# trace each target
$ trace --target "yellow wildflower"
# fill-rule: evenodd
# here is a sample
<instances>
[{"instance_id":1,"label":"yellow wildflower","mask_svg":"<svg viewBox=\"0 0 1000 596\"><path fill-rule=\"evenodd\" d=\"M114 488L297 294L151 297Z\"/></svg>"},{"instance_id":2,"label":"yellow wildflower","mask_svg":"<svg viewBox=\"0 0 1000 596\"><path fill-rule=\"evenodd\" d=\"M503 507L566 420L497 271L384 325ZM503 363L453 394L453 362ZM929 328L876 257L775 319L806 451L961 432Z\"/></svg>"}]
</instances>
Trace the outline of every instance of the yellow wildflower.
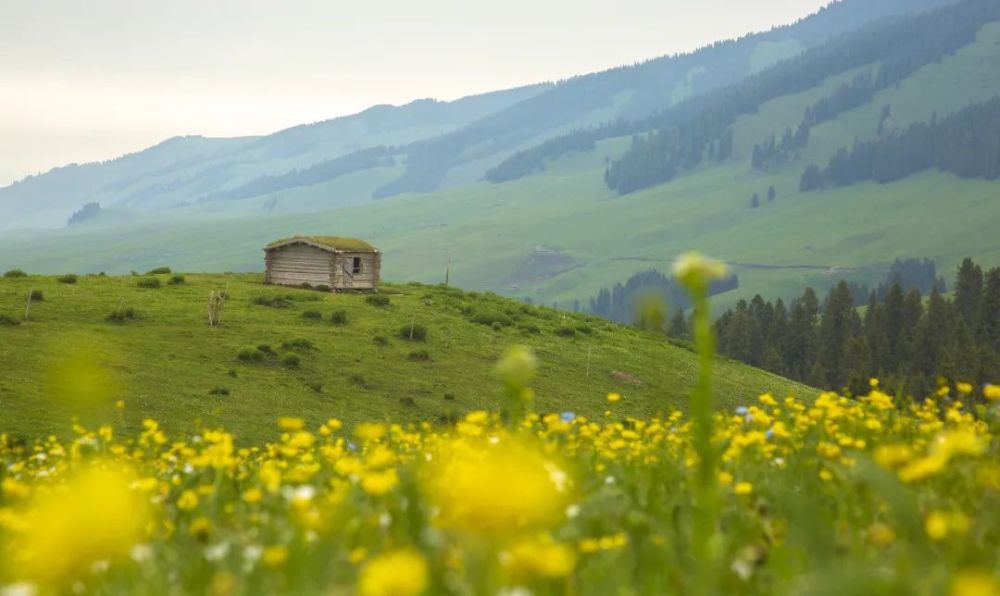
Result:
<instances>
[{"instance_id":1,"label":"yellow wildflower","mask_svg":"<svg viewBox=\"0 0 1000 596\"><path fill-rule=\"evenodd\" d=\"M549 579L564 577L571 573L575 565L575 555L572 549L565 545L554 543L549 535L538 539L531 539L518 542L508 551L501 554L501 562L505 571L515 581L523 581L535 578L545 578Z\"/></svg>"},{"instance_id":2,"label":"yellow wildflower","mask_svg":"<svg viewBox=\"0 0 1000 596\"><path fill-rule=\"evenodd\" d=\"M199 498L197 493L191 489L187 489L179 496L176 503L178 508L183 511L189 511L195 509L198 504Z\"/></svg>"},{"instance_id":3,"label":"yellow wildflower","mask_svg":"<svg viewBox=\"0 0 1000 596\"><path fill-rule=\"evenodd\" d=\"M610 403L615 403L621 400L621 395L618 393L609 393L607 396L607 401Z\"/></svg>"},{"instance_id":4,"label":"yellow wildflower","mask_svg":"<svg viewBox=\"0 0 1000 596\"><path fill-rule=\"evenodd\" d=\"M52 586L66 586L84 573L97 561L113 561L127 556L132 545L140 541L149 518L147 504L129 488L131 481L127 474L113 470L94 469L83 472L69 481L64 490L57 490L37 497L30 505L24 519L24 533L14 543L13 551L6 556L21 578Z\"/></svg>"},{"instance_id":5,"label":"yellow wildflower","mask_svg":"<svg viewBox=\"0 0 1000 596\"><path fill-rule=\"evenodd\" d=\"M261 554L261 562L264 567L271 569L276 569L282 567L288 559L288 553L287 548L281 545L273 545L265 548Z\"/></svg>"},{"instance_id":6,"label":"yellow wildflower","mask_svg":"<svg viewBox=\"0 0 1000 596\"><path fill-rule=\"evenodd\" d=\"M753 486L750 482L741 481L736 484L733 489L734 493L738 495L750 495L753 491Z\"/></svg>"},{"instance_id":7,"label":"yellow wildflower","mask_svg":"<svg viewBox=\"0 0 1000 596\"><path fill-rule=\"evenodd\" d=\"M399 550L380 555L370 560L362 569L359 576L358 593L362 596L415 596L424 592L428 584L428 571L426 562L420 554L410 550Z\"/></svg>"},{"instance_id":8,"label":"yellow wildflower","mask_svg":"<svg viewBox=\"0 0 1000 596\"><path fill-rule=\"evenodd\" d=\"M302 430L305 426L305 422L302 418L284 416L278 418L278 425L282 430L291 432L292 431L297 431Z\"/></svg>"}]
</instances>

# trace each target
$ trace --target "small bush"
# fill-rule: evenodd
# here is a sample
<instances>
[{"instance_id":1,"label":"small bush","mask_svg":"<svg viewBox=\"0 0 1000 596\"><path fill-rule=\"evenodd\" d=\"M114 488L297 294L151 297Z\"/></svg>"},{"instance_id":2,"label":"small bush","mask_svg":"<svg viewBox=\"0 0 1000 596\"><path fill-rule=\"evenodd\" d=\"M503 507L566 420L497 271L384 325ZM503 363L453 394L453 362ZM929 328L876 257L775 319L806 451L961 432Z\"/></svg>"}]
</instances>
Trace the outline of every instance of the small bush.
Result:
<instances>
[{"instance_id":1,"label":"small bush","mask_svg":"<svg viewBox=\"0 0 1000 596\"><path fill-rule=\"evenodd\" d=\"M588 325L584 324L580 324L575 327L576 331L584 334L589 335L593 333L593 329Z\"/></svg>"},{"instance_id":2,"label":"small bush","mask_svg":"<svg viewBox=\"0 0 1000 596\"><path fill-rule=\"evenodd\" d=\"M331 293L332 291L332 287L328 285L322 284L318 284L320 285L313 286L312 289L320 292Z\"/></svg>"},{"instance_id":3,"label":"small bush","mask_svg":"<svg viewBox=\"0 0 1000 596\"><path fill-rule=\"evenodd\" d=\"M159 289L162 285L159 278L151 277L146 277L148 278L143 278L137 281L137 287L145 289Z\"/></svg>"},{"instance_id":4,"label":"small bush","mask_svg":"<svg viewBox=\"0 0 1000 596\"><path fill-rule=\"evenodd\" d=\"M137 319L137 314L134 308L128 307L123 307L116 310L107 315L106 320L113 323L123 323Z\"/></svg>"},{"instance_id":5,"label":"small bush","mask_svg":"<svg viewBox=\"0 0 1000 596\"><path fill-rule=\"evenodd\" d=\"M15 326L20 324L20 322L6 314L0 314L0 326Z\"/></svg>"},{"instance_id":6,"label":"small bush","mask_svg":"<svg viewBox=\"0 0 1000 596\"><path fill-rule=\"evenodd\" d=\"M180 285L186 283L186 278L182 275L174 275L166 282L170 285Z\"/></svg>"},{"instance_id":7,"label":"small bush","mask_svg":"<svg viewBox=\"0 0 1000 596\"><path fill-rule=\"evenodd\" d=\"M280 347L285 350L290 350L309 351L315 349L313 342L306 339L299 338L283 342Z\"/></svg>"},{"instance_id":8,"label":"small bush","mask_svg":"<svg viewBox=\"0 0 1000 596\"><path fill-rule=\"evenodd\" d=\"M292 306L292 302L288 298L281 296L265 296L256 296L251 300L252 304L271 307L274 308L288 308Z\"/></svg>"},{"instance_id":9,"label":"small bush","mask_svg":"<svg viewBox=\"0 0 1000 596\"><path fill-rule=\"evenodd\" d=\"M237 370L233 369L230 369L227 374L231 377L236 378L238 377L238 373Z\"/></svg>"},{"instance_id":10,"label":"small bush","mask_svg":"<svg viewBox=\"0 0 1000 596\"><path fill-rule=\"evenodd\" d=\"M166 266L160 266L162 267L157 267L148 271L145 275L154 275L171 274L172 272L171 268Z\"/></svg>"},{"instance_id":11,"label":"small bush","mask_svg":"<svg viewBox=\"0 0 1000 596\"><path fill-rule=\"evenodd\" d=\"M260 362L263 360L265 355L258 350L253 348L245 348L240 351L237 356L238 360L249 363Z\"/></svg>"},{"instance_id":12,"label":"small bush","mask_svg":"<svg viewBox=\"0 0 1000 596\"><path fill-rule=\"evenodd\" d=\"M431 356L428 350L423 349L411 351L407 356L410 361L421 362L431 361Z\"/></svg>"},{"instance_id":13,"label":"small bush","mask_svg":"<svg viewBox=\"0 0 1000 596\"><path fill-rule=\"evenodd\" d=\"M298 368L301 363L300 357L294 354L289 354L284 357L281 362L283 367L290 368Z\"/></svg>"},{"instance_id":14,"label":"small bush","mask_svg":"<svg viewBox=\"0 0 1000 596\"><path fill-rule=\"evenodd\" d=\"M308 386L316 393L322 393L323 391L323 386L322 384L317 382L312 382L314 383L309 383Z\"/></svg>"},{"instance_id":15,"label":"small bush","mask_svg":"<svg viewBox=\"0 0 1000 596\"><path fill-rule=\"evenodd\" d=\"M13 269L5 272L3 277L9 279L26 277L28 274L22 270L18 269Z\"/></svg>"},{"instance_id":16,"label":"small bush","mask_svg":"<svg viewBox=\"0 0 1000 596\"><path fill-rule=\"evenodd\" d=\"M264 354L269 355L275 355L275 351L270 345L266 344L261 344L257 346L257 350Z\"/></svg>"},{"instance_id":17,"label":"small bush","mask_svg":"<svg viewBox=\"0 0 1000 596\"><path fill-rule=\"evenodd\" d=\"M76 284L78 281L78 276L75 274L65 274L56 279L59 283L68 284Z\"/></svg>"},{"instance_id":18,"label":"small bush","mask_svg":"<svg viewBox=\"0 0 1000 596\"><path fill-rule=\"evenodd\" d=\"M502 324L498 322L494 322L491 326L491 328L495 331L502 331L504 327L503 326Z\"/></svg>"},{"instance_id":19,"label":"small bush","mask_svg":"<svg viewBox=\"0 0 1000 596\"><path fill-rule=\"evenodd\" d=\"M226 396L230 395L230 390L226 387L222 386L218 386L209 390L209 395L213 395Z\"/></svg>"},{"instance_id":20,"label":"small bush","mask_svg":"<svg viewBox=\"0 0 1000 596\"><path fill-rule=\"evenodd\" d=\"M453 393L448 392L443 395L444 399L448 401L453 401L457 398L456 397Z\"/></svg>"},{"instance_id":21,"label":"small bush","mask_svg":"<svg viewBox=\"0 0 1000 596\"><path fill-rule=\"evenodd\" d=\"M322 314L320 311L312 310L307 310L302 313L302 317L307 319L314 320L322 320Z\"/></svg>"},{"instance_id":22,"label":"small bush","mask_svg":"<svg viewBox=\"0 0 1000 596\"><path fill-rule=\"evenodd\" d=\"M410 407L416 407L416 401L411 397L408 396L400 398L400 404Z\"/></svg>"},{"instance_id":23,"label":"small bush","mask_svg":"<svg viewBox=\"0 0 1000 596\"><path fill-rule=\"evenodd\" d=\"M411 325L405 325L399 329L398 336L402 339L421 342L427 341L427 329L424 325L418 324L413 324Z\"/></svg>"},{"instance_id":24,"label":"small bush","mask_svg":"<svg viewBox=\"0 0 1000 596\"><path fill-rule=\"evenodd\" d=\"M540 328L536 325L532 323L523 323L517 327L523 332L529 334L538 334L541 332Z\"/></svg>"},{"instance_id":25,"label":"small bush","mask_svg":"<svg viewBox=\"0 0 1000 596\"><path fill-rule=\"evenodd\" d=\"M512 325L513 323L510 317L502 313L487 311L482 311L473 315L471 319L473 322L489 326L499 325L503 327Z\"/></svg>"},{"instance_id":26,"label":"small bush","mask_svg":"<svg viewBox=\"0 0 1000 596\"><path fill-rule=\"evenodd\" d=\"M42 290L35 289L30 291L30 295L29 297L31 301L44 301L44 294Z\"/></svg>"},{"instance_id":27,"label":"small bush","mask_svg":"<svg viewBox=\"0 0 1000 596\"><path fill-rule=\"evenodd\" d=\"M344 309L334 311L331 315L331 323L337 325L346 325L348 322L348 314Z\"/></svg>"},{"instance_id":28,"label":"small bush","mask_svg":"<svg viewBox=\"0 0 1000 596\"><path fill-rule=\"evenodd\" d=\"M380 347L386 347L390 345L389 339L384 336L379 335L373 337L373 343Z\"/></svg>"},{"instance_id":29,"label":"small bush","mask_svg":"<svg viewBox=\"0 0 1000 596\"><path fill-rule=\"evenodd\" d=\"M576 329L572 327L566 326L561 326L554 329L554 334L561 337L575 337L577 333Z\"/></svg>"},{"instance_id":30,"label":"small bush","mask_svg":"<svg viewBox=\"0 0 1000 596\"><path fill-rule=\"evenodd\" d=\"M349 382L353 385L363 388L368 388L369 386L364 376L359 373L351 373L348 377Z\"/></svg>"},{"instance_id":31,"label":"small bush","mask_svg":"<svg viewBox=\"0 0 1000 596\"><path fill-rule=\"evenodd\" d=\"M391 302L389 296L377 294L373 294L366 297L365 301L369 304L378 307L389 307Z\"/></svg>"}]
</instances>

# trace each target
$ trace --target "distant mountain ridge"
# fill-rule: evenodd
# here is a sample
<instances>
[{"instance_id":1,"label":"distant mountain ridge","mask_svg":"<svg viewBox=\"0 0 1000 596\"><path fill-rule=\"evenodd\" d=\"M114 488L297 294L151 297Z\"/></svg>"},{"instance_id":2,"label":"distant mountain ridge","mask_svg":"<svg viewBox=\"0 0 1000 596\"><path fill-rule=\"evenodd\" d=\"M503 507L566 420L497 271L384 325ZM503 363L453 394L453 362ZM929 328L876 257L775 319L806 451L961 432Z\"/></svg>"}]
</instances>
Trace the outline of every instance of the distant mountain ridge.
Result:
<instances>
[{"instance_id":1,"label":"distant mountain ridge","mask_svg":"<svg viewBox=\"0 0 1000 596\"><path fill-rule=\"evenodd\" d=\"M449 102L418 100L402 106L376 106L355 115L290 128L267 136L218 139L179 136L145 150L106 162L65 166L0 189L0 230L60 227L83 203L98 202L105 208L145 211L164 211L225 199L233 216L247 212L238 202L257 186L272 194L269 204L281 211L303 212L411 192L425 192L474 182L515 152L576 128L639 118L747 76L842 33L878 19L940 6L953 0L841 0L793 24L715 44L688 54L664 57L567 80L472 96ZM326 183L327 199L301 202L296 198L272 193L300 187L300 179L312 184ZM375 162L345 156L376 150L386 153L386 159Z\"/></svg>"}]
</instances>

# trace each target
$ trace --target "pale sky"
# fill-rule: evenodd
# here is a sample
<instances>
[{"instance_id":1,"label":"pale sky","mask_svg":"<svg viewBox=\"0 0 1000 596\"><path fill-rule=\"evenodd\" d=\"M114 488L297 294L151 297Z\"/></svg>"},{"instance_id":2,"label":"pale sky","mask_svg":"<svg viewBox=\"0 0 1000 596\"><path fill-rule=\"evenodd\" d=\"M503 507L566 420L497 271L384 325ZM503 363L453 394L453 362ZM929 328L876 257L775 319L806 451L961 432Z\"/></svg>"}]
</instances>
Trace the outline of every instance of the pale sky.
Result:
<instances>
[{"instance_id":1,"label":"pale sky","mask_svg":"<svg viewBox=\"0 0 1000 596\"><path fill-rule=\"evenodd\" d=\"M824 0L356 0L0 0L0 185L66 163L108 159L181 134L228 136L269 133L286 127L352 113L378 103L400 104L423 96L444 99L582 74L672 53L690 51L705 44L796 20L828 3Z\"/></svg>"}]
</instances>

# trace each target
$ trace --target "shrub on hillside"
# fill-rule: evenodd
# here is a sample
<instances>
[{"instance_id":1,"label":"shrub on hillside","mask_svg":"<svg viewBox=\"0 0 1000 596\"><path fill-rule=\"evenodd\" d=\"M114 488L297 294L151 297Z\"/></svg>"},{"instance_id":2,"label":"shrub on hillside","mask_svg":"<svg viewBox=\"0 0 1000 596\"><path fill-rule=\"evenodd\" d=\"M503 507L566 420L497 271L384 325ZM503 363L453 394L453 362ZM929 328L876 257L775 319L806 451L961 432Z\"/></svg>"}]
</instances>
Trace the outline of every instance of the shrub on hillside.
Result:
<instances>
[{"instance_id":1,"label":"shrub on hillside","mask_svg":"<svg viewBox=\"0 0 1000 596\"><path fill-rule=\"evenodd\" d=\"M44 301L44 294L42 290L34 289L29 292L29 299L34 302L39 301Z\"/></svg>"},{"instance_id":2,"label":"shrub on hillside","mask_svg":"<svg viewBox=\"0 0 1000 596\"><path fill-rule=\"evenodd\" d=\"M281 362L283 367L290 368L298 368L301 363L300 357L294 354L289 354L282 358Z\"/></svg>"},{"instance_id":3,"label":"shrub on hillside","mask_svg":"<svg viewBox=\"0 0 1000 596\"><path fill-rule=\"evenodd\" d=\"M407 358L411 361L422 362L431 361L431 355L429 351L425 349L410 351Z\"/></svg>"},{"instance_id":4,"label":"shrub on hillside","mask_svg":"<svg viewBox=\"0 0 1000 596\"><path fill-rule=\"evenodd\" d=\"M230 391L229 388L222 386L217 386L209 390L209 395L226 396L230 395Z\"/></svg>"},{"instance_id":5,"label":"shrub on hillside","mask_svg":"<svg viewBox=\"0 0 1000 596\"><path fill-rule=\"evenodd\" d=\"M391 302L389 296L378 294L373 294L365 297L365 302L371 305L378 307L389 307Z\"/></svg>"},{"instance_id":6,"label":"shrub on hillside","mask_svg":"<svg viewBox=\"0 0 1000 596\"><path fill-rule=\"evenodd\" d=\"M322 320L322 314L320 311L312 310L307 310L302 313L302 317L307 319L314 320Z\"/></svg>"},{"instance_id":7,"label":"shrub on hillside","mask_svg":"<svg viewBox=\"0 0 1000 596\"><path fill-rule=\"evenodd\" d=\"M471 319L473 322L488 326L494 326L496 323L503 327L509 326L513 324L513 322L511 318L505 314L494 311L481 311L472 315Z\"/></svg>"},{"instance_id":8,"label":"shrub on hillside","mask_svg":"<svg viewBox=\"0 0 1000 596\"><path fill-rule=\"evenodd\" d=\"M337 325L346 325L348 322L348 315L346 311L342 309L331 312L331 323Z\"/></svg>"},{"instance_id":9,"label":"shrub on hillside","mask_svg":"<svg viewBox=\"0 0 1000 596\"><path fill-rule=\"evenodd\" d=\"M390 345L389 339L384 336L379 335L373 337L373 343L377 346L382 347L386 347Z\"/></svg>"},{"instance_id":10,"label":"shrub on hillside","mask_svg":"<svg viewBox=\"0 0 1000 596\"><path fill-rule=\"evenodd\" d=\"M78 276L75 274L66 274L57 278L57 282L65 284L76 284L78 281Z\"/></svg>"},{"instance_id":11,"label":"shrub on hillside","mask_svg":"<svg viewBox=\"0 0 1000 596\"><path fill-rule=\"evenodd\" d=\"M15 326L20 324L21 322L5 314L0 314L0 326Z\"/></svg>"},{"instance_id":12,"label":"shrub on hillside","mask_svg":"<svg viewBox=\"0 0 1000 596\"><path fill-rule=\"evenodd\" d=\"M567 338L576 337L577 331L574 327L566 326L559 326L553 330L555 335L562 337L569 337Z\"/></svg>"},{"instance_id":13,"label":"shrub on hillside","mask_svg":"<svg viewBox=\"0 0 1000 596\"><path fill-rule=\"evenodd\" d=\"M541 330L538 325L531 323L523 323L518 326L518 329L524 333L529 334L540 334Z\"/></svg>"},{"instance_id":14,"label":"shrub on hillside","mask_svg":"<svg viewBox=\"0 0 1000 596\"><path fill-rule=\"evenodd\" d=\"M151 277L146 277L148 278L143 278L137 281L136 285L140 288L147 289L157 289L161 287L161 283L159 278Z\"/></svg>"},{"instance_id":15,"label":"shrub on hillside","mask_svg":"<svg viewBox=\"0 0 1000 596\"><path fill-rule=\"evenodd\" d=\"M264 360L265 354L254 348L244 348L237 354L237 359L243 362L252 363L260 362Z\"/></svg>"},{"instance_id":16,"label":"shrub on hillside","mask_svg":"<svg viewBox=\"0 0 1000 596\"><path fill-rule=\"evenodd\" d=\"M148 271L145 275L154 275L171 274L172 272L171 268L166 266L160 266L162 267L157 267Z\"/></svg>"},{"instance_id":17,"label":"shrub on hillside","mask_svg":"<svg viewBox=\"0 0 1000 596\"><path fill-rule=\"evenodd\" d=\"M421 324L408 324L400 328L397 335L402 339L413 341L424 342L427 338L427 328Z\"/></svg>"},{"instance_id":18,"label":"shrub on hillside","mask_svg":"<svg viewBox=\"0 0 1000 596\"><path fill-rule=\"evenodd\" d=\"M12 278L19 278L26 277L28 274L22 270L18 269L13 269L5 272L3 276L5 278L11 279Z\"/></svg>"},{"instance_id":19,"label":"shrub on hillside","mask_svg":"<svg viewBox=\"0 0 1000 596\"><path fill-rule=\"evenodd\" d=\"M299 338L283 342L280 347L284 350L291 350L308 351L316 349L313 342L307 339Z\"/></svg>"},{"instance_id":20,"label":"shrub on hillside","mask_svg":"<svg viewBox=\"0 0 1000 596\"><path fill-rule=\"evenodd\" d=\"M124 323L130 321L136 320L138 316L134 308L128 307L122 307L113 311L107 315L106 320L113 323Z\"/></svg>"},{"instance_id":21,"label":"shrub on hillside","mask_svg":"<svg viewBox=\"0 0 1000 596\"><path fill-rule=\"evenodd\" d=\"M256 296L251 300L252 304L271 307L274 308L288 308L292 306L292 302L287 297L275 295L267 296L269 295L259 295L261 296Z\"/></svg>"},{"instance_id":22,"label":"shrub on hillside","mask_svg":"<svg viewBox=\"0 0 1000 596\"><path fill-rule=\"evenodd\" d=\"M170 285L178 285L186 283L186 278L182 275L174 275L166 282Z\"/></svg>"}]
</instances>

